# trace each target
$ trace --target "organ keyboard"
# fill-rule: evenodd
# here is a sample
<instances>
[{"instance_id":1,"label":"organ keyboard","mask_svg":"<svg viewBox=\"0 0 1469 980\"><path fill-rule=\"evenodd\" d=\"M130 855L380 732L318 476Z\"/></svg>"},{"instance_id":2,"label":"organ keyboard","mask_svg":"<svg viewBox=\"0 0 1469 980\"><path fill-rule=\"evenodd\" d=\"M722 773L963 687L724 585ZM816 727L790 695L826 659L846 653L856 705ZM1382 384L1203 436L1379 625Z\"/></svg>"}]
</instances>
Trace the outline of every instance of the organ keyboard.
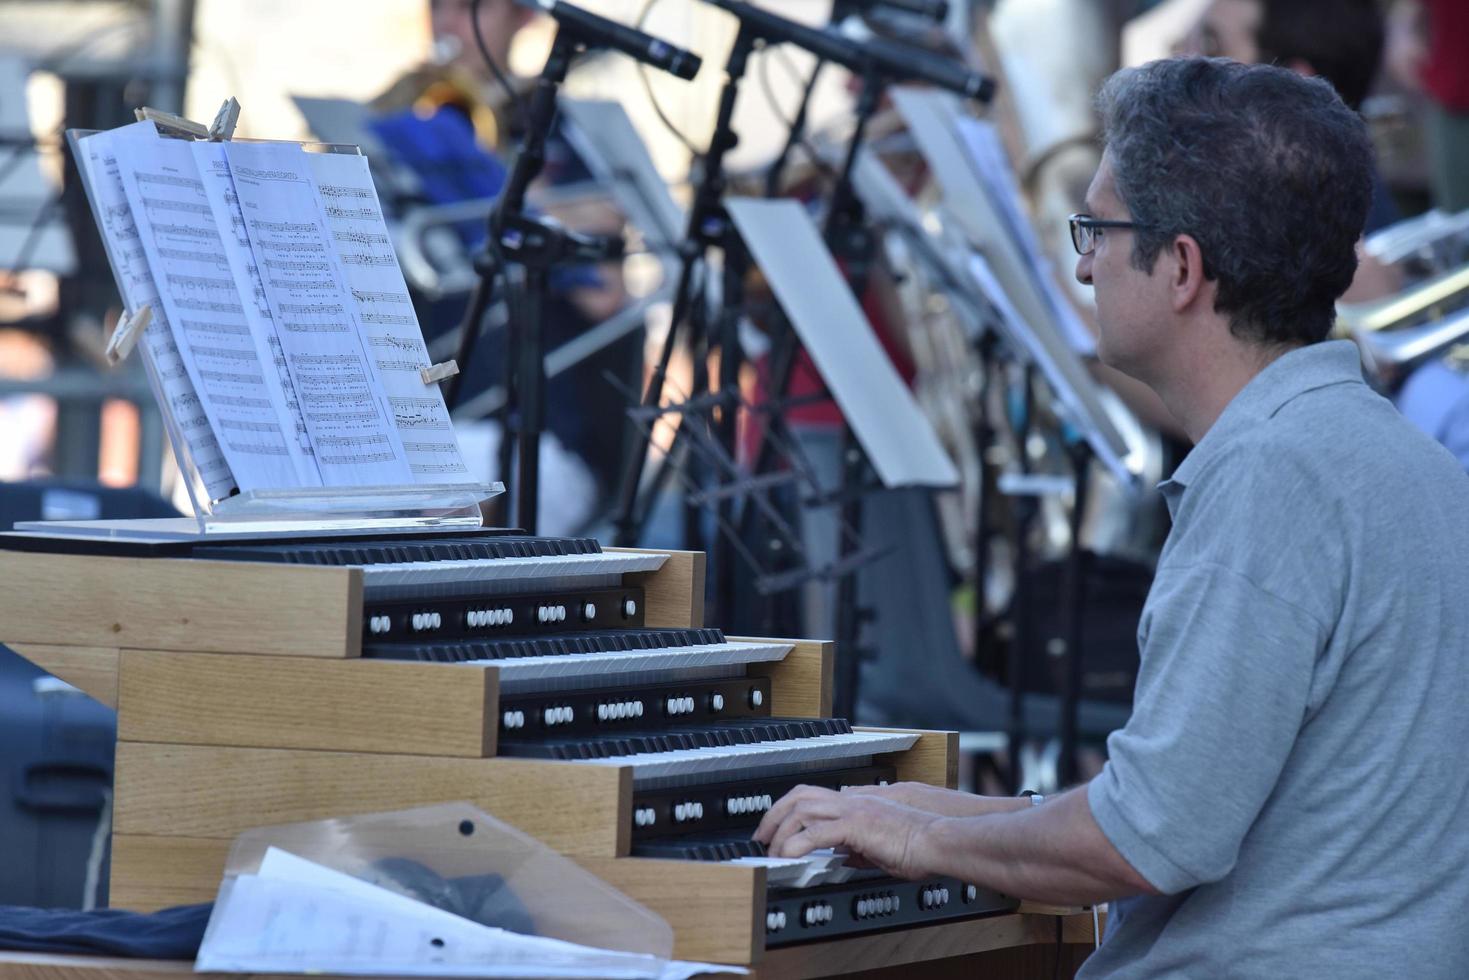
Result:
<instances>
[{"instance_id":1,"label":"organ keyboard","mask_svg":"<svg viewBox=\"0 0 1469 980\"><path fill-rule=\"evenodd\" d=\"M769 860L749 836L773 801L800 782L836 788L910 778L953 785L956 741L947 734L856 729L830 716L831 644L731 637L702 626L703 555L677 552L605 551L594 541L486 533L323 540L160 544L119 539L85 543L39 535L0 535L0 616L7 642L33 661L120 707L112 895L116 905L147 908L212 898L231 838L250 827L464 799L556 846L672 922L680 957L749 964L771 949L818 939L939 923L1015 908L1007 897L951 880L897 882L820 855L801 861ZM694 892L718 902L718 911L688 898Z\"/></svg>"}]
</instances>

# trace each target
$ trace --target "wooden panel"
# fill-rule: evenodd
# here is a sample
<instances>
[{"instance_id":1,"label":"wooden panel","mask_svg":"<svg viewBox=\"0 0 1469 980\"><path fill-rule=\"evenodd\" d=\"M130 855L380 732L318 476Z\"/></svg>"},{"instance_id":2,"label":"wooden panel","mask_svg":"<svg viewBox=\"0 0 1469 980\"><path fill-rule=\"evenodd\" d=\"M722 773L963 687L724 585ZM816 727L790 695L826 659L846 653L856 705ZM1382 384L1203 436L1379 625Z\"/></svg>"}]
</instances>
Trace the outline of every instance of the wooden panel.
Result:
<instances>
[{"instance_id":1,"label":"wooden panel","mask_svg":"<svg viewBox=\"0 0 1469 980\"><path fill-rule=\"evenodd\" d=\"M939 732L903 729L890 729L859 727L859 731L886 732L903 732L917 734L921 737L908 751L880 756L879 759L895 766L898 780L920 782L952 789L958 786L958 734L953 732Z\"/></svg>"},{"instance_id":2,"label":"wooden panel","mask_svg":"<svg viewBox=\"0 0 1469 980\"><path fill-rule=\"evenodd\" d=\"M11 649L38 667L76 687L103 704L115 708L117 704L119 650L115 648L60 646L39 644L12 644Z\"/></svg>"},{"instance_id":3,"label":"wooden panel","mask_svg":"<svg viewBox=\"0 0 1469 980\"><path fill-rule=\"evenodd\" d=\"M1054 920L1035 916L1007 915L985 919L780 950L768 954L752 975L759 980L794 980L839 975L868 980L893 980L915 976L944 980L982 977L986 980L1029 980L1038 976L1051 976L1057 968ZM0 952L0 980L186 980L193 975L191 961L165 961L28 953ZM1080 917L1064 919L1065 957L1059 965L1062 976L1071 976L1090 950L1091 920L1087 915L1083 931ZM261 974L238 974L236 980L285 980ZM1020 955L1013 957L996 957L1006 949Z\"/></svg>"},{"instance_id":4,"label":"wooden panel","mask_svg":"<svg viewBox=\"0 0 1469 980\"><path fill-rule=\"evenodd\" d=\"M325 657L355 656L360 647L362 604L361 572L353 569L182 559L152 559L0 552L0 642Z\"/></svg>"},{"instance_id":5,"label":"wooden panel","mask_svg":"<svg viewBox=\"0 0 1469 980\"><path fill-rule=\"evenodd\" d=\"M221 655L129 650L121 656L119 737L130 741L310 749L480 758L493 755L497 730L498 673L492 668L433 663Z\"/></svg>"},{"instance_id":6,"label":"wooden panel","mask_svg":"<svg viewBox=\"0 0 1469 980\"><path fill-rule=\"evenodd\" d=\"M1011 914L779 949L768 953L756 973L759 980L806 980L806 978L840 976L868 976L864 971L885 967L894 970L889 976L923 976L940 975L930 969L930 964L950 960L952 965L962 964L968 968L941 974L942 976L995 977L1037 977L1024 959L1012 967L1013 972L987 972L974 969L985 961L977 958L967 963L952 964L952 957L977 957L992 951L1025 947L1050 947L1045 952L1054 953L1056 947L1056 920L1053 917ZM1064 920L1063 939L1068 943L1090 942L1091 916ZM1055 964L1055 955L1042 959L1047 968L1043 975Z\"/></svg>"},{"instance_id":7,"label":"wooden panel","mask_svg":"<svg viewBox=\"0 0 1469 980\"><path fill-rule=\"evenodd\" d=\"M831 716L835 646L832 641L782 639L772 640L730 637L729 639L751 639L761 642L791 643L795 647L782 661L753 664L749 667L749 675L770 677L772 684L772 715L779 717L806 717L825 718Z\"/></svg>"},{"instance_id":8,"label":"wooden panel","mask_svg":"<svg viewBox=\"0 0 1469 980\"><path fill-rule=\"evenodd\" d=\"M650 628L702 627L704 623L704 606L706 557L703 552L675 551L653 551L646 549L608 548L609 552L668 554L669 560L656 572L627 577L629 581L642 585L645 591L644 607L645 623Z\"/></svg>"},{"instance_id":9,"label":"wooden panel","mask_svg":"<svg viewBox=\"0 0 1469 980\"><path fill-rule=\"evenodd\" d=\"M628 853L631 830L631 769L621 767L509 759L463 759L297 750L172 745L122 741L117 746L115 830L120 834L228 838L255 827L416 807L438 802L467 801L564 852L608 856Z\"/></svg>"},{"instance_id":10,"label":"wooden panel","mask_svg":"<svg viewBox=\"0 0 1469 980\"><path fill-rule=\"evenodd\" d=\"M151 912L172 906L213 901L217 894L233 839L210 839L129 835L113 834L109 898L110 906L141 912Z\"/></svg>"},{"instance_id":11,"label":"wooden panel","mask_svg":"<svg viewBox=\"0 0 1469 980\"><path fill-rule=\"evenodd\" d=\"M682 861L635 858L604 859L576 857L578 863L630 897L663 916L673 928L675 937L674 957L681 959L746 965L755 962L763 951L765 903L765 869L710 862Z\"/></svg>"}]
</instances>

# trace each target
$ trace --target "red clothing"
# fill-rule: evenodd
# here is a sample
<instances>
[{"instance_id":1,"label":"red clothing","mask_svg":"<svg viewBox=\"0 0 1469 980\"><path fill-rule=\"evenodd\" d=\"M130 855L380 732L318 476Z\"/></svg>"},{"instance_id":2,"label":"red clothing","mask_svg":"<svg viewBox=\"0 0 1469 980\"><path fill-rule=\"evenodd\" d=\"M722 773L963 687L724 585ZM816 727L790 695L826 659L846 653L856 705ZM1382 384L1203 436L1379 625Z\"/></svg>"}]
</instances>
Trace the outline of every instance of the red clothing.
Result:
<instances>
[{"instance_id":1,"label":"red clothing","mask_svg":"<svg viewBox=\"0 0 1469 980\"><path fill-rule=\"evenodd\" d=\"M1469 112L1469 4L1462 0L1427 0L1429 52L1423 80L1428 93L1444 108L1453 112Z\"/></svg>"}]
</instances>

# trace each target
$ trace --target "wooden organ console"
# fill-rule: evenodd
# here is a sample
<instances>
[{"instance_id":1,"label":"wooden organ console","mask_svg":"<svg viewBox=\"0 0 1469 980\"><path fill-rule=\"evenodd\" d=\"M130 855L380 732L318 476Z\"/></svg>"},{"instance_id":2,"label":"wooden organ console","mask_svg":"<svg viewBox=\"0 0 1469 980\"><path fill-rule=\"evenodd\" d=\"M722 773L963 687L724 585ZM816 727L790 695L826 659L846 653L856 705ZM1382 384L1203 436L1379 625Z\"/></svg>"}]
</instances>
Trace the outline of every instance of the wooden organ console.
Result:
<instances>
[{"instance_id":1,"label":"wooden organ console","mask_svg":"<svg viewBox=\"0 0 1469 980\"><path fill-rule=\"evenodd\" d=\"M770 803L799 781L833 787L907 779L954 786L958 737L950 733L858 729L831 717L833 650L829 642L731 637L703 626L704 556L698 553L602 549L594 540L536 538L488 530L474 533L162 543L120 537L92 540L19 534L0 536L0 642L118 710L111 894L113 906L144 910L214 899L232 839L246 829L463 799L546 842L670 921L679 958L758 966L762 976L843 973L843 948L869 969L1056 939L1006 896L951 878L906 882L805 861L765 862L749 835ZM1067 921L1070 942L1083 920Z\"/></svg>"}]
</instances>

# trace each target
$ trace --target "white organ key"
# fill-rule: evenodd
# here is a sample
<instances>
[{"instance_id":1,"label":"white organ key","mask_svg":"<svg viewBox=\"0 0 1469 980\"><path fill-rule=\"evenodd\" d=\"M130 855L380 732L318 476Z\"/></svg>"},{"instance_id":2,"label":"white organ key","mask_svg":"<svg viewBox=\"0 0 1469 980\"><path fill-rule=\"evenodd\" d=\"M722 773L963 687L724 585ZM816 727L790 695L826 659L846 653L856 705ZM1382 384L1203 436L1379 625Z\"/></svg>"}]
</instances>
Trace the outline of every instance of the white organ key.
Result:
<instances>
[{"instance_id":1,"label":"white organ key","mask_svg":"<svg viewBox=\"0 0 1469 980\"><path fill-rule=\"evenodd\" d=\"M720 773L733 770L836 761L906 750L917 741L918 736L914 734L856 732L805 738L614 757L591 760L579 760L579 764L592 765L630 766L633 770L634 781Z\"/></svg>"},{"instance_id":2,"label":"white organ key","mask_svg":"<svg viewBox=\"0 0 1469 980\"><path fill-rule=\"evenodd\" d=\"M536 579L593 577L655 571L665 563L668 556L657 554L605 554L593 554L520 558L428 561L400 563L384 563L361 565L364 587L369 590L444 583L527 580Z\"/></svg>"},{"instance_id":3,"label":"white organ key","mask_svg":"<svg viewBox=\"0 0 1469 980\"><path fill-rule=\"evenodd\" d=\"M783 659L793 647L787 644L728 642L659 649L467 661L469 665L498 667L501 684L569 677L756 663ZM634 714L641 715L641 705L637 705Z\"/></svg>"}]
</instances>

